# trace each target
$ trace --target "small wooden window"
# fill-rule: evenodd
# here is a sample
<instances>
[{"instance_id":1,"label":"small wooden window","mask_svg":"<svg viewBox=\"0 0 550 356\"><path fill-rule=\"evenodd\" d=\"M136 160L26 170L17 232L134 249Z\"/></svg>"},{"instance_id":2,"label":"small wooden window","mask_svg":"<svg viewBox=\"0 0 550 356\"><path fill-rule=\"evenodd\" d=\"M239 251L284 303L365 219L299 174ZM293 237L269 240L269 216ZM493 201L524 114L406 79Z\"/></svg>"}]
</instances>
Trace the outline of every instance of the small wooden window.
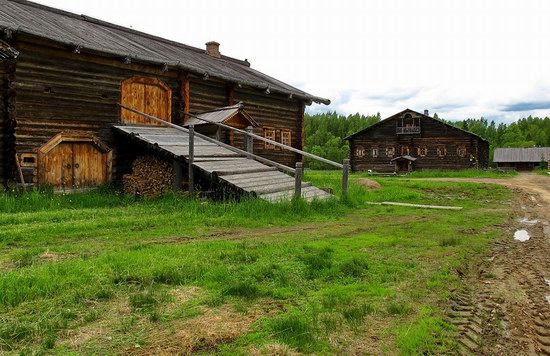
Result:
<instances>
[{"instance_id":1,"label":"small wooden window","mask_svg":"<svg viewBox=\"0 0 550 356\"><path fill-rule=\"evenodd\" d=\"M291 140L291 131L289 130L281 130L281 143L285 145L290 146L292 145Z\"/></svg>"},{"instance_id":2,"label":"small wooden window","mask_svg":"<svg viewBox=\"0 0 550 356\"><path fill-rule=\"evenodd\" d=\"M359 158L361 158L365 156L365 150L363 146L359 146L355 147L355 156Z\"/></svg>"},{"instance_id":3,"label":"small wooden window","mask_svg":"<svg viewBox=\"0 0 550 356\"><path fill-rule=\"evenodd\" d=\"M404 155L409 155L410 151L409 146L405 145L403 146L401 146L401 153L402 157Z\"/></svg>"},{"instance_id":4,"label":"small wooden window","mask_svg":"<svg viewBox=\"0 0 550 356\"><path fill-rule=\"evenodd\" d=\"M445 145L438 145L436 149L437 155L440 157L445 157L447 154L447 149Z\"/></svg>"},{"instance_id":5,"label":"small wooden window","mask_svg":"<svg viewBox=\"0 0 550 356\"><path fill-rule=\"evenodd\" d=\"M461 145L457 147L457 155L460 157L465 157L467 154L467 150L465 145Z\"/></svg>"},{"instance_id":6,"label":"small wooden window","mask_svg":"<svg viewBox=\"0 0 550 356\"><path fill-rule=\"evenodd\" d=\"M395 147L391 146L387 147L386 148L386 156L389 157L393 157L395 154Z\"/></svg>"},{"instance_id":7,"label":"small wooden window","mask_svg":"<svg viewBox=\"0 0 550 356\"><path fill-rule=\"evenodd\" d=\"M372 157L376 158L377 156L378 158L378 148L372 148L371 153L372 151Z\"/></svg>"},{"instance_id":8,"label":"small wooden window","mask_svg":"<svg viewBox=\"0 0 550 356\"><path fill-rule=\"evenodd\" d=\"M420 146L420 148L419 146L417 150L418 152L418 156L423 157L424 157L428 154L428 150L426 146Z\"/></svg>"},{"instance_id":9,"label":"small wooden window","mask_svg":"<svg viewBox=\"0 0 550 356\"><path fill-rule=\"evenodd\" d=\"M273 129L266 129L268 128L264 129L264 138L275 141L275 130ZM264 142L264 149L270 150L274 150L276 146L270 143L266 142Z\"/></svg>"},{"instance_id":10,"label":"small wooden window","mask_svg":"<svg viewBox=\"0 0 550 356\"><path fill-rule=\"evenodd\" d=\"M22 168L23 167L36 167L37 163L37 155L33 153L23 153L19 155L19 162Z\"/></svg>"}]
</instances>

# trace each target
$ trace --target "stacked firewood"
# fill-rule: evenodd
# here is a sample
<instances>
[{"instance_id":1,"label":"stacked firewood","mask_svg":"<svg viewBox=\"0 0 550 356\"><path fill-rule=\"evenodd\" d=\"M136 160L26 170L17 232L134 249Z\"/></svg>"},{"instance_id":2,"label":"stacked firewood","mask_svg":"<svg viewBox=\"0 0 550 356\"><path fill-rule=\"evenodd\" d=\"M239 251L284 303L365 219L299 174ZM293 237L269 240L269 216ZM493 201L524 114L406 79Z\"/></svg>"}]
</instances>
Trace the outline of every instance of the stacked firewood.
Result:
<instances>
[{"instance_id":1,"label":"stacked firewood","mask_svg":"<svg viewBox=\"0 0 550 356\"><path fill-rule=\"evenodd\" d=\"M172 188L173 176L173 172L172 165L158 157L151 155L137 157L133 162L132 167L132 174L123 175L123 189L126 194L132 194L150 197L158 196L164 194Z\"/></svg>"}]
</instances>

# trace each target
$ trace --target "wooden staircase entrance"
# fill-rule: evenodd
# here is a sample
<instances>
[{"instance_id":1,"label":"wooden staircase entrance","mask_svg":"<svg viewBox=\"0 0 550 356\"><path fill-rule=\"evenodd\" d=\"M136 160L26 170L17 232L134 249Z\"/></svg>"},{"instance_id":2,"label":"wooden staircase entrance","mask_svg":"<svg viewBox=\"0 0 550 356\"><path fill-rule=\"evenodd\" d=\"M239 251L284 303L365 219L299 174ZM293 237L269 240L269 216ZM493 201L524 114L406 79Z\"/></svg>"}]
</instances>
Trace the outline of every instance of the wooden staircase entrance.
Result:
<instances>
[{"instance_id":1,"label":"wooden staircase entrance","mask_svg":"<svg viewBox=\"0 0 550 356\"><path fill-rule=\"evenodd\" d=\"M297 163L295 169L256 155L252 153L253 139L260 140L279 147L323 162L342 169L342 197L346 196L349 170L349 159L344 160L344 164L340 164L286 145L210 119L202 116L184 113L190 117L245 135L245 150L234 147L202 134L195 132L193 123L188 128L182 127L123 105L119 104L122 109L141 116L160 124L166 127L145 125L133 126L113 126L121 133L152 149L159 151L173 158L175 171L175 187L180 186L178 182L183 174L182 162L188 166L189 192L193 194L195 173L207 178L212 185L226 187L228 191L235 191L243 195L251 195L270 201L287 200L293 198L300 198L309 201L330 198L331 194L306 182L302 182L302 162Z\"/></svg>"},{"instance_id":2,"label":"wooden staircase entrance","mask_svg":"<svg viewBox=\"0 0 550 356\"><path fill-rule=\"evenodd\" d=\"M195 173L208 178L212 183L226 186L235 191L240 191L244 195L252 195L270 201L289 199L293 197L295 186L295 178L282 172L277 168L264 164L199 137L194 137L194 148L193 169ZM187 164L189 160L189 134L169 127L149 126L114 126L116 130L125 135L139 141L146 147L153 148L176 160L183 159ZM301 182L301 188L302 198L308 200L328 198L332 195L306 182Z\"/></svg>"}]
</instances>

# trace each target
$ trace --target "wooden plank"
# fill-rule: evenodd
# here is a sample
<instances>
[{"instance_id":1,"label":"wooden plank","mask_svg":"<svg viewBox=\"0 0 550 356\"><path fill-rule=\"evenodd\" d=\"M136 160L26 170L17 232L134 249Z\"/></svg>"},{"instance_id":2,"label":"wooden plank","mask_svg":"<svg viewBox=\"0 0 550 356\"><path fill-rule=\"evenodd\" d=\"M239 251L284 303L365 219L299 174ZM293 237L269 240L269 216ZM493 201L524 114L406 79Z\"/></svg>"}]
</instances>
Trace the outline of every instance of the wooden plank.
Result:
<instances>
[{"instance_id":1,"label":"wooden plank","mask_svg":"<svg viewBox=\"0 0 550 356\"><path fill-rule=\"evenodd\" d=\"M264 185L254 187L250 187L245 189L246 191L253 192L259 195L264 194L286 191L290 188L295 188L295 184L294 179L290 181L276 184ZM307 182L302 182L301 188L311 187L311 183Z\"/></svg>"},{"instance_id":2,"label":"wooden plank","mask_svg":"<svg viewBox=\"0 0 550 356\"><path fill-rule=\"evenodd\" d=\"M240 173L247 173L262 172L266 172L275 171L278 169L274 167L263 166L262 168L252 168L248 167L236 168L231 169L231 168L226 169L222 169L213 171L218 176L228 175L232 175Z\"/></svg>"},{"instance_id":3,"label":"wooden plank","mask_svg":"<svg viewBox=\"0 0 550 356\"><path fill-rule=\"evenodd\" d=\"M240 185L238 186L244 187L252 183L258 184L261 182L269 182L274 183L284 181L292 180L293 178L278 171L272 172L265 172L259 173L243 174L232 176L224 176L222 179L231 184Z\"/></svg>"},{"instance_id":4,"label":"wooden plank","mask_svg":"<svg viewBox=\"0 0 550 356\"><path fill-rule=\"evenodd\" d=\"M302 197L308 201L315 199L325 199L331 197L330 194L318 188L313 186L309 186L302 189ZM273 193L265 194L260 195L259 198L274 202L288 200L292 198L294 194L294 189L287 190Z\"/></svg>"},{"instance_id":5,"label":"wooden plank","mask_svg":"<svg viewBox=\"0 0 550 356\"><path fill-rule=\"evenodd\" d=\"M215 146L195 146L195 157L221 157L222 159L226 159L231 157L240 158L245 157L239 154L223 148ZM176 155L186 157L188 154L188 145L168 146L162 146L161 144L160 148L164 149Z\"/></svg>"},{"instance_id":6,"label":"wooden plank","mask_svg":"<svg viewBox=\"0 0 550 356\"><path fill-rule=\"evenodd\" d=\"M293 178L289 177L282 179L278 176L270 178L257 178L250 180L246 181L242 181L234 182L236 181L229 182L242 188L251 189L259 187L264 186L283 184L288 184L291 182L295 182Z\"/></svg>"},{"instance_id":7,"label":"wooden plank","mask_svg":"<svg viewBox=\"0 0 550 356\"><path fill-rule=\"evenodd\" d=\"M224 176L223 179L226 180L233 180L246 179L255 178L274 175L280 176L284 176L289 177L289 175L279 171L273 171L275 172L267 173L253 173L241 174Z\"/></svg>"},{"instance_id":8,"label":"wooden plank","mask_svg":"<svg viewBox=\"0 0 550 356\"><path fill-rule=\"evenodd\" d=\"M249 168L251 169L267 167L267 166L252 160L237 158L230 159L222 161L216 161L198 162L197 166L204 169L213 171L214 170L230 167L237 168Z\"/></svg>"},{"instance_id":9,"label":"wooden plank","mask_svg":"<svg viewBox=\"0 0 550 356\"><path fill-rule=\"evenodd\" d=\"M433 205L413 204L409 203L389 202L367 202L367 204L374 205L386 205L397 206L412 207L428 209L450 210L462 210L463 208L464 207L452 206L441 206Z\"/></svg>"}]
</instances>

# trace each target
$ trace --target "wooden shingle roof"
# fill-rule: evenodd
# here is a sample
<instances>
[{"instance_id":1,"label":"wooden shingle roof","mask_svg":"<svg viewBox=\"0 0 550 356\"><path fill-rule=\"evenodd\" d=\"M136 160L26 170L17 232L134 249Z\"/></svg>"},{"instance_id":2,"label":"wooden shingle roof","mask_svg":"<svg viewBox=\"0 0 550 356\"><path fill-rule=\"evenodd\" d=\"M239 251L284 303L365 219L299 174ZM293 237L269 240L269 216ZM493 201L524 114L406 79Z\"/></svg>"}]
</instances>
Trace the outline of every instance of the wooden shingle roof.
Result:
<instances>
[{"instance_id":1,"label":"wooden shingle roof","mask_svg":"<svg viewBox=\"0 0 550 356\"><path fill-rule=\"evenodd\" d=\"M494 152L494 157L493 161L496 162L508 163L513 162L535 162L548 161L550 158L550 147L536 147L532 148L496 148Z\"/></svg>"},{"instance_id":2,"label":"wooden shingle roof","mask_svg":"<svg viewBox=\"0 0 550 356\"><path fill-rule=\"evenodd\" d=\"M133 61L162 65L174 68L180 68L200 75L219 79L240 85L267 90L273 93L279 93L318 103L329 104L330 100L309 94L249 67L250 63L225 56L215 58L206 54L204 50L120 26L83 15L79 15L23 0L0 0L0 30L20 33L61 43L86 52L109 56L117 56L123 58L129 58Z\"/></svg>"}]
</instances>

